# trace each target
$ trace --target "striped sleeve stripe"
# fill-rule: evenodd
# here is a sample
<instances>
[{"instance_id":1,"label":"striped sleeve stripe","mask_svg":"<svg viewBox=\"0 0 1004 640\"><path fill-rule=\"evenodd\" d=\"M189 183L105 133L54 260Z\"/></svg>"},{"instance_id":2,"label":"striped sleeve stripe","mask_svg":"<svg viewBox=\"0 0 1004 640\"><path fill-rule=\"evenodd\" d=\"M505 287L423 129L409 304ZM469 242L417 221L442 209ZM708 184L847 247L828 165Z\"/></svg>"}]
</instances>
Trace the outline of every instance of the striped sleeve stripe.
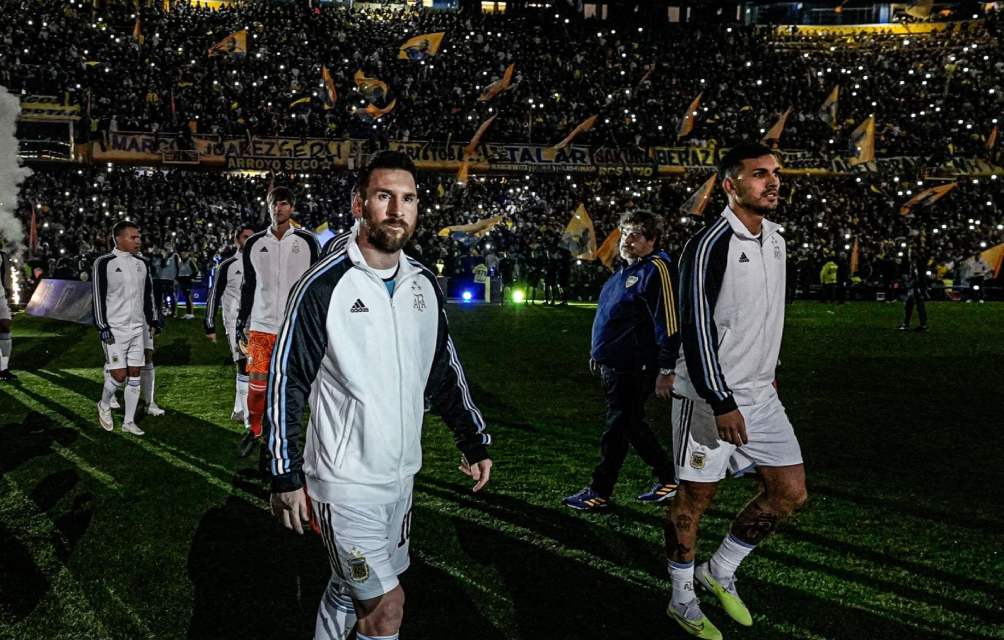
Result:
<instances>
[{"instance_id":1,"label":"striped sleeve stripe","mask_svg":"<svg viewBox=\"0 0 1004 640\"><path fill-rule=\"evenodd\" d=\"M219 303L220 281L225 279L225 275L231 264L236 260L236 256L233 256L223 261L217 267L216 277L214 278L207 305L206 318L206 324L207 328L215 328L215 317L218 304Z\"/></svg>"},{"instance_id":2,"label":"striped sleeve stripe","mask_svg":"<svg viewBox=\"0 0 1004 640\"><path fill-rule=\"evenodd\" d=\"M705 280L712 248L721 237L730 231L727 219L723 217L710 228L705 236L699 243L695 252L692 295L696 298L694 302L695 309L699 355L703 364L703 372L705 384L720 400L727 397L725 380L717 361L716 354L717 345L713 344L709 330L710 323L714 322L713 314L704 295L706 284Z\"/></svg>"},{"instance_id":3,"label":"striped sleeve stripe","mask_svg":"<svg viewBox=\"0 0 1004 640\"><path fill-rule=\"evenodd\" d=\"M275 376L276 380L269 380L270 387L273 391L268 400L266 411L275 427L270 433L268 445L272 455L272 475L282 475L288 472L288 454L285 417L285 393L286 379L283 375L291 346L291 329L295 324L298 312L298 307L306 290L312 282L346 258L344 251L326 257L307 270L302 278L298 281L290 295L282 328L276 342L269 368L271 378Z\"/></svg>"},{"instance_id":4,"label":"striped sleeve stripe","mask_svg":"<svg viewBox=\"0 0 1004 640\"><path fill-rule=\"evenodd\" d=\"M92 275L92 292L94 299L94 306L95 322L98 327L103 328L107 327L105 312L106 301L101 299L99 280L99 276L103 271L105 263L113 258L112 254L107 254L98 258L94 263ZM106 276L101 275L102 278Z\"/></svg>"},{"instance_id":5,"label":"striped sleeve stripe","mask_svg":"<svg viewBox=\"0 0 1004 640\"><path fill-rule=\"evenodd\" d=\"M673 335L678 329L674 295L673 297L672 281L668 266L660 259L653 260L659 274L662 287L663 302L665 317L666 331L668 335Z\"/></svg>"},{"instance_id":6,"label":"striped sleeve stripe","mask_svg":"<svg viewBox=\"0 0 1004 640\"><path fill-rule=\"evenodd\" d=\"M491 444L491 438L489 434L484 433L485 427L485 423L482 415L474 404L472 400L463 370L453 343L452 338L448 338L447 347L450 358L450 364L455 373L461 393L464 406L471 415L477 427L476 433L481 434L482 444L487 445Z\"/></svg>"}]
</instances>

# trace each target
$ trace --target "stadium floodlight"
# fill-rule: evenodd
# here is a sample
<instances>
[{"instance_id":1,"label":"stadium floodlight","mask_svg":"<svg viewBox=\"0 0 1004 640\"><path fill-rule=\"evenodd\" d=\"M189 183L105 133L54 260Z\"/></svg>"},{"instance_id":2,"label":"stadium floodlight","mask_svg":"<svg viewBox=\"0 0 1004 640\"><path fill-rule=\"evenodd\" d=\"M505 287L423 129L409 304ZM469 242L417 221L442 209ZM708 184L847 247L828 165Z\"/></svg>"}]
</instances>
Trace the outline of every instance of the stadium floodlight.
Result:
<instances>
[{"instance_id":1,"label":"stadium floodlight","mask_svg":"<svg viewBox=\"0 0 1004 640\"><path fill-rule=\"evenodd\" d=\"M472 295L471 291L467 290L466 290L462 292L462 296L461 297L464 302L469 302L471 301L473 296Z\"/></svg>"}]
</instances>

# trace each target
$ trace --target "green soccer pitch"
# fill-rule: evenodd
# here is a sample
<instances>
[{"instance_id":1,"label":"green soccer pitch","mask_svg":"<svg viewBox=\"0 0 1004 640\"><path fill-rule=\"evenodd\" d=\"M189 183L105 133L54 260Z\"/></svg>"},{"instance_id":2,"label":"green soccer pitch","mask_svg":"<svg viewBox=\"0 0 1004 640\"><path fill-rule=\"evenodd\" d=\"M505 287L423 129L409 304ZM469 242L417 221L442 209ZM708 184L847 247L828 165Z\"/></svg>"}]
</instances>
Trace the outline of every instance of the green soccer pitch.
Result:
<instances>
[{"instance_id":1,"label":"green soccer pitch","mask_svg":"<svg viewBox=\"0 0 1004 640\"><path fill-rule=\"evenodd\" d=\"M173 320L157 343L157 399L166 416L140 419L144 437L102 431L94 408L101 389L101 350L93 329L18 316L13 321L15 385L0 385L0 638L236 638L309 638L329 569L318 536L287 533L272 520L255 459L236 459L240 427L229 420L234 384L226 344L206 341L200 321ZM728 638L838 638L853 639L1004 638L1004 404L1001 386L1004 355L1004 304L929 304L930 333L897 332L901 305L872 303L840 306L798 302L788 309L779 391L803 446L810 498L806 509L765 543L740 567L738 587L755 618L750 630L732 624L709 596L704 610ZM586 370L592 308L450 306L451 327L476 401L494 437L492 481L482 494L472 494L448 431L435 417L427 421L424 438L425 463L416 481L410 569L402 579L408 598L402 638L555 639L684 638L683 632L663 614L670 589L662 548L661 509L635 502L651 480L635 454L630 454L609 514L580 514L560 505L562 497L584 486L597 459L604 405L598 383ZM727 479L702 525L699 559L706 559L723 537L731 518L755 492L755 479ZM648 417L664 443L669 441L669 404L653 399Z\"/></svg>"}]
</instances>

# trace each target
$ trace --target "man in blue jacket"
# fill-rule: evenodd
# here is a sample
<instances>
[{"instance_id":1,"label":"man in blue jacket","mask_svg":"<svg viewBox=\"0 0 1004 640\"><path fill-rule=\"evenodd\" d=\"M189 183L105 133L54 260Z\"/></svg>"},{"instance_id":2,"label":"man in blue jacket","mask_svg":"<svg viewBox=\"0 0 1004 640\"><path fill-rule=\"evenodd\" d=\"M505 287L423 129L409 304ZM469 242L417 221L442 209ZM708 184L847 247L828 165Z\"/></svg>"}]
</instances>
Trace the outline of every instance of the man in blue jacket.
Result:
<instances>
[{"instance_id":1,"label":"man in blue jacket","mask_svg":"<svg viewBox=\"0 0 1004 640\"><path fill-rule=\"evenodd\" d=\"M660 236L660 219L650 211L634 211L623 215L620 221L620 253L626 264L607 280L602 290L593 326L590 369L600 374L608 405L606 430L601 439L601 460L594 470L590 485L563 500L565 505L577 510L602 510L607 508L630 444L653 470L656 480L652 489L638 496L642 502L658 503L670 498L676 491L675 470L666 452L645 421L644 404L654 390L660 398L669 399L674 379L674 367L680 347L674 290L677 270L669 256L657 248Z\"/></svg>"}]
</instances>

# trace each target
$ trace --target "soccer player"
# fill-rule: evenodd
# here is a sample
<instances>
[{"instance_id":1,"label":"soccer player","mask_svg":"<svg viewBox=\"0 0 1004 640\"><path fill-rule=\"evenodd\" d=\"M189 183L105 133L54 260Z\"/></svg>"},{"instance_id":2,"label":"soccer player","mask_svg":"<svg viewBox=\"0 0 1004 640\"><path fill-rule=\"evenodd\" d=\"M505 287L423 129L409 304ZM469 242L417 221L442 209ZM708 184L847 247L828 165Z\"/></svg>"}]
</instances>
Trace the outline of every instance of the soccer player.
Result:
<instances>
[{"instance_id":1,"label":"soccer player","mask_svg":"<svg viewBox=\"0 0 1004 640\"><path fill-rule=\"evenodd\" d=\"M702 638L721 638L720 632L702 613L692 585L695 579L718 598L727 614L742 625L752 625L752 617L736 591L734 572L745 557L775 529L779 521L801 507L806 499L805 476L799 444L776 391L775 373L784 323L786 247L777 223L764 218L779 206L780 166L769 148L748 142L732 148L720 161L719 176L729 204L719 219L689 239L680 261L680 316L683 353L677 363L674 390L684 398L673 406L674 450L679 489L666 513L664 531L673 594L666 612L687 631ZM756 465L764 486L736 517L726 537L709 560L694 569L698 526L729 466L735 470Z\"/></svg>"},{"instance_id":2,"label":"soccer player","mask_svg":"<svg viewBox=\"0 0 1004 640\"><path fill-rule=\"evenodd\" d=\"M6 252L0 251L0 382L14 382L18 377L9 370L12 351L11 322L12 316L11 311L13 290L10 266Z\"/></svg>"},{"instance_id":3,"label":"soccer player","mask_svg":"<svg viewBox=\"0 0 1004 640\"><path fill-rule=\"evenodd\" d=\"M354 628L358 639L397 639L403 615L404 594L397 577L408 567L413 479L421 465L421 435L425 396L450 427L462 456L460 470L475 480L474 492L485 487L492 465L486 447L491 443L482 416L473 403L459 358L448 332L443 295L433 274L400 250L414 233L419 213L414 164L404 153L386 151L377 154L360 174L352 213L359 221L357 236L340 251L327 256L307 273L293 291L271 365L266 424L266 445L272 482L272 510L285 526L301 534L312 510L334 571L318 611L314 638L341 639ZM310 396L310 424L305 436L299 425Z\"/></svg>"},{"instance_id":4,"label":"soccer player","mask_svg":"<svg viewBox=\"0 0 1004 640\"><path fill-rule=\"evenodd\" d=\"M248 430L242 438L238 450L246 456L261 436L269 362L278 332L283 319L283 312L292 287L307 269L318 260L320 248L314 235L304 230L292 228L291 221L295 203L292 191L286 187L280 186L272 189L266 197L272 223L269 228L250 236L245 243L242 257L243 279L239 309L235 327L239 345L247 355L248 388L247 405Z\"/></svg>"},{"instance_id":5,"label":"soccer player","mask_svg":"<svg viewBox=\"0 0 1004 640\"><path fill-rule=\"evenodd\" d=\"M143 431L136 425L134 419L140 396L141 370L145 363L143 334L153 332L158 324L153 306L153 285L146 262L136 256L141 246L140 230L136 224L127 220L122 220L113 226L114 251L95 259L92 276L94 317L110 373L105 381L101 398L97 405L99 423L107 432L114 429L110 403L116 391L127 383L124 394L125 414L122 431L136 435L143 435Z\"/></svg>"},{"instance_id":6,"label":"soccer player","mask_svg":"<svg viewBox=\"0 0 1004 640\"><path fill-rule=\"evenodd\" d=\"M216 268L206 310L205 327L207 339L216 342L216 315L218 307L222 309L224 326L236 370L236 390L231 419L243 423L247 414L248 377L247 372L247 360L237 343L236 320L240 304L243 275L243 247L255 230L249 225L245 224L238 227L234 235L234 243L236 250L234 255L220 262Z\"/></svg>"},{"instance_id":7,"label":"soccer player","mask_svg":"<svg viewBox=\"0 0 1004 640\"><path fill-rule=\"evenodd\" d=\"M659 503L672 497L677 488L674 465L646 422L644 404L653 392L670 400L679 343L674 287L676 268L668 254L657 248L661 234L659 218L652 212L639 210L622 215L620 221L620 253L626 264L609 278L602 289L593 325L590 369L600 374L607 401L607 428L600 441L601 460L594 470L591 484L563 501L565 505L578 510L606 510L620 471L631 445L652 469L657 481L650 490L637 497L642 502Z\"/></svg>"}]
</instances>

